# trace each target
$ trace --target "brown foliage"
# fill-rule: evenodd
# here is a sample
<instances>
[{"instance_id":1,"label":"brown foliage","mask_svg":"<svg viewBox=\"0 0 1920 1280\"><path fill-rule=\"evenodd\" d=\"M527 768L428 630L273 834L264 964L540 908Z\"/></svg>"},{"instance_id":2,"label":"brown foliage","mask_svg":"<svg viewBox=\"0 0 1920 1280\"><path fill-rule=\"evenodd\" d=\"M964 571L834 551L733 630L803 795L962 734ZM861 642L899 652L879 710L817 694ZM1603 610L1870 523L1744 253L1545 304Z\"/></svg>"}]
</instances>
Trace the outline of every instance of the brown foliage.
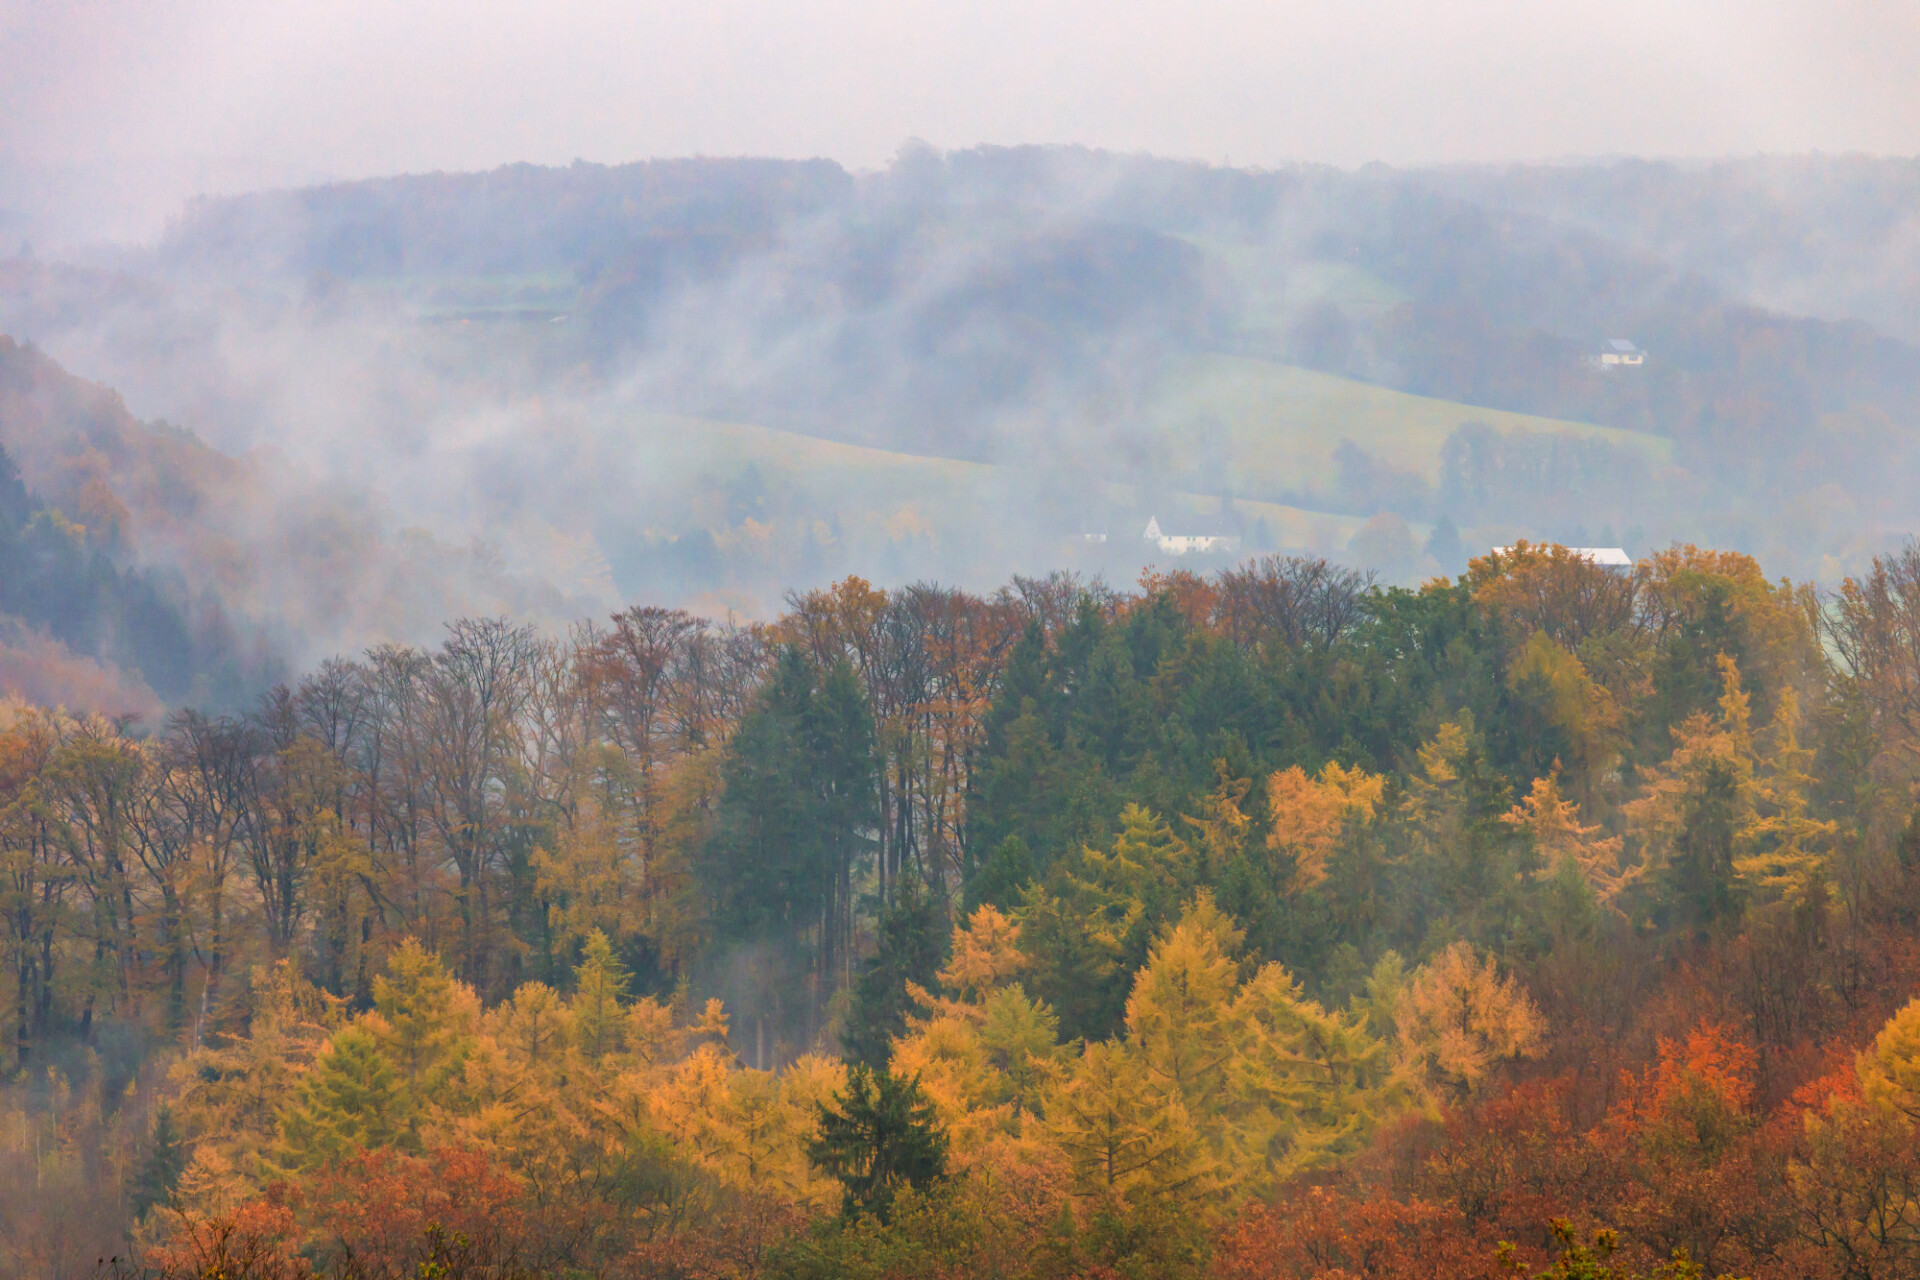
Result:
<instances>
[{"instance_id":1,"label":"brown foliage","mask_svg":"<svg viewBox=\"0 0 1920 1280\"><path fill-rule=\"evenodd\" d=\"M250 1202L230 1216L215 1220L187 1220L166 1243L149 1251L142 1268L114 1259L106 1272L114 1279L140 1277L144 1280L305 1280L313 1274L308 1263L295 1252L296 1229L293 1211L283 1198L276 1196Z\"/></svg>"},{"instance_id":2,"label":"brown foliage","mask_svg":"<svg viewBox=\"0 0 1920 1280\"><path fill-rule=\"evenodd\" d=\"M0 693L38 706L63 707L76 713L153 718L161 710L160 700L137 674L92 657L74 653L57 639L0 618Z\"/></svg>"},{"instance_id":3,"label":"brown foliage","mask_svg":"<svg viewBox=\"0 0 1920 1280\"><path fill-rule=\"evenodd\" d=\"M1887 746L1907 758L1920 750L1920 543L1893 555L1875 558L1871 572L1860 579L1845 579L1824 628L1826 638L1867 696Z\"/></svg>"},{"instance_id":4,"label":"brown foliage","mask_svg":"<svg viewBox=\"0 0 1920 1280\"><path fill-rule=\"evenodd\" d=\"M1603 568L1557 544L1532 544L1522 541L1504 551L1472 560L1467 576L1476 600L1503 623L1515 643L1540 631L1568 650L1576 650L1586 638L1635 627L1641 576Z\"/></svg>"},{"instance_id":5,"label":"brown foliage","mask_svg":"<svg viewBox=\"0 0 1920 1280\"><path fill-rule=\"evenodd\" d=\"M1473 1280L1498 1274L1490 1247L1476 1240L1459 1214L1447 1207L1419 1200L1401 1202L1381 1195L1365 1196L1315 1186L1282 1203L1249 1205L1219 1238L1210 1274L1220 1280Z\"/></svg>"},{"instance_id":6,"label":"brown foliage","mask_svg":"<svg viewBox=\"0 0 1920 1280\"><path fill-rule=\"evenodd\" d=\"M478 1152L440 1149L420 1158L382 1149L365 1152L339 1166L326 1168L310 1185L303 1214L324 1255L372 1280L411 1275L423 1252L438 1248L459 1250L470 1264L508 1271L539 1249L530 1239L518 1181Z\"/></svg>"}]
</instances>

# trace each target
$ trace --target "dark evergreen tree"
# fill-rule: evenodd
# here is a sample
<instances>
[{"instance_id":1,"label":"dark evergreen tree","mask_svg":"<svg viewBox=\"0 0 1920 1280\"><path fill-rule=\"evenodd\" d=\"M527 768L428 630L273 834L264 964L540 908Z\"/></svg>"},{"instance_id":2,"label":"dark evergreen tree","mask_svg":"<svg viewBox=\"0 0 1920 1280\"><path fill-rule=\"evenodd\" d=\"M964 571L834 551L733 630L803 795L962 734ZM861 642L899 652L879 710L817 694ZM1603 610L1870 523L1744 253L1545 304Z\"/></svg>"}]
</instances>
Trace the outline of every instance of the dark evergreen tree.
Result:
<instances>
[{"instance_id":1,"label":"dark evergreen tree","mask_svg":"<svg viewBox=\"0 0 1920 1280\"><path fill-rule=\"evenodd\" d=\"M842 1214L848 1219L870 1214L885 1221L895 1193L903 1186L922 1188L945 1177L948 1139L916 1077L904 1078L858 1063L850 1069L845 1093L819 1108L819 1131L807 1149L814 1166L838 1180L844 1188Z\"/></svg>"},{"instance_id":2,"label":"dark evergreen tree","mask_svg":"<svg viewBox=\"0 0 1920 1280\"><path fill-rule=\"evenodd\" d=\"M941 903L912 875L902 881L893 901L883 909L878 924L879 944L876 954L866 961L855 985L843 1041L848 1060L882 1068L890 1058L893 1039L906 1031L906 1016L914 1005L907 989L909 982L931 990L946 959L951 926Z\"/></svg>"},{"instance_id":3,"label":"dark evergreen tree","mask_svg":"<svg viewBox=\"0 0 1920 1280\"><path fill-rule=\"evenodd\" d=\"M844 660L822 676L799 649L788 647L730 744L723 770L725 789L697 867L720 941L735 946L726 978L728 1003L750 1021L772 1020L775 1034L811 1042L826 1001L844 972L852 935L854 870L871 848L877 804L873 725L858 682ZM810 973L805 999L794 1005L794 973ZM766 1026L755 1025L756 1053Z\"/></svg>"},{"instance_id":4,"label":"dark evergreen tree","mask_svg":"<svg viewBox=\"0 0 1920 1280\"><path fill-rule=\"evenodd\" d=\"M1019 946L1028 966L1023 978L1031 995L1056 1011L1062 1037L1096 1040L1111 1036L1121 1027L1132 974L1121 967L1120 958L1094 934L1085 915L1068 902L1037 884L1028 888L1019 912L1022 924Z\"/></svg>"},{"instance_id":5,"label":"dark evergreen tree","mask_svg":"<svg viewBox=\"0 0 1920 1280\"><path fill-rule=\"evenodd\" d=\"M1695 790L1683 802L1683 825L1661 883L1665 919L1671 923L1698 928L1707 928L1733 915L1741 903L1736 891L1733 865L1740 814L1740 780L1731 762L1715 759L1707 764Z\"/></svg>"},{"instance_id":6,"label":"dark evergreen tree","mask_svg":"<svg viewBox=\"0 0 1920 1280\"><path fill-rule=\"evenodd\" d=\"M148 1152L135 1171L129 1190L130 1207L136 1219L142 1219L155 1207L169 1202L188 1163L189 1151L169 1105L161 1103L157 1108Z\"/></svg>"},{"instance_id":7,"label":"dark evergreen tree","mask_svg":"<svg viewBox=\"0 0 1920 1280\"><path fill-rule=\"evenodd\" d=\"M1000 841L969 878L965 887L964 907L967 914L980 905L991 904L1003 910L1011 910L1018 904L1024 891L1034 878L1034 858L1025 842L1016 833Z\"/></svg>"}]
</instances>

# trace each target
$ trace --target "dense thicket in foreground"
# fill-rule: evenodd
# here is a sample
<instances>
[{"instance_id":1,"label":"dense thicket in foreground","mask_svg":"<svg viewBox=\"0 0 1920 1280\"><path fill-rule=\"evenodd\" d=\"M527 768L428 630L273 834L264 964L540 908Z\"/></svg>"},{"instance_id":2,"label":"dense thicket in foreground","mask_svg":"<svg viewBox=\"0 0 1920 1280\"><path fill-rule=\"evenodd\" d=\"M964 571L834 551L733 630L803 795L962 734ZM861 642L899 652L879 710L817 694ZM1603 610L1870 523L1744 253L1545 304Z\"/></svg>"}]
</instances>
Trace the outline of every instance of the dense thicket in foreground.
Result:
<instances>
[{"instance_id":1,"label":"dense thicket in foreground","mask_svg":"<svg viewBox=\"0 0 1920 1280\"><path fill-rule=\"evenodd\" d=\"M1526 1271L1894 1277L1920 1266L1920 825L1910 819L1920 733L1920 551L1889 560L1830 600L1767 579L1749 558L1677 547L1616 575L1557 550L1523 548L1417 592L1382 591L1317 561L1262 561L1212 578L1157 576L1129 595L1067 580L1019 581L995 598L844 582L764 628L725 628L643 607L556 643L498 621L457 622L434 653L389 648L328 666L239 719L178 713L149 735L16 705L0 730L0 832L10 1086L1 1134L0 1247L10 1274L83 1275L111 1252L180 1274L783 1276L1488 1276Z\"/></svg>"}]
</instances>

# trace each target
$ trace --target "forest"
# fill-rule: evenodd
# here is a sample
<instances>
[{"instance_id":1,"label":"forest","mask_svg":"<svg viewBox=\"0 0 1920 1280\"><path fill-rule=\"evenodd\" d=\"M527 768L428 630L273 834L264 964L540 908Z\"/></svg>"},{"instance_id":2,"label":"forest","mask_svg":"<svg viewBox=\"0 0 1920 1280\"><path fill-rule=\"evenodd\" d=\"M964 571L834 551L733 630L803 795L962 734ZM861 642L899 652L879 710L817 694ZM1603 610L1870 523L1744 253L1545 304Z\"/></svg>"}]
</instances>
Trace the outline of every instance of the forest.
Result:
<instances>
[{"instance_id":1,"label":"forest","mask_svg":"<svg viewBox=\"0 0 1920 1280\"><path fill-rule=\"evenodd\" d=\"M385 645L274 689L243 715L178 709L151 724L10 702L0 713L0 854L6 1083L0 1097L0 1272L55 1277L1584 1277L1896 1277L1920 1274L1920 810L1920 546L1887 556L1831 594L1768 577L1750 556L1679 545L1612 572L1554 545L1521 545L1409 590L1313 559L1268 557L1210 575L1152 572L1127 591L1060 573L980 596L924 584L884 592L857 578L793 597L775 622L740 626L639 605L556 638L498 617L456 620L432 649Z\"/></svg>"},{"instance_id":2,"label":"forest","mask_svg":"<svg viewBox=\"0 0 1920 1280\"><path fill-rule=\"evenodd\" d=\"M1244 168L1066 146L919 146L870 171L823 160L688 158L404 174L196 199L149 240L90 249L36 233L36 254L0 233L0 349L0 436L31 488L79 524L93 478L122 500L130 558L214 592L240 636L264 632L289 673L385 639L431 645L445 619L502 614L555 627L639 601L770 621L786 593L857 575L892 586L933 579L986 596L1010 576L1066 569L1130 583L1147 561L1138 533L1151 518L1241 535L1244 550L1342 559L1404 586L1467 568L1444 528L1473 550L1528 539L1648 551L1677 542L1747 551L1778 573L1835 586L1920 528L1920 460L1902 427L1920 410L1914 163L1894 158L1775 157L1697 165L1616 161L1464 168ZM234 659L203 663L212 700L264 665L245 642ZM1645 365L1605 373L1588 361L1611 338L1642 346Z\"/></svg>"}]
</instances>

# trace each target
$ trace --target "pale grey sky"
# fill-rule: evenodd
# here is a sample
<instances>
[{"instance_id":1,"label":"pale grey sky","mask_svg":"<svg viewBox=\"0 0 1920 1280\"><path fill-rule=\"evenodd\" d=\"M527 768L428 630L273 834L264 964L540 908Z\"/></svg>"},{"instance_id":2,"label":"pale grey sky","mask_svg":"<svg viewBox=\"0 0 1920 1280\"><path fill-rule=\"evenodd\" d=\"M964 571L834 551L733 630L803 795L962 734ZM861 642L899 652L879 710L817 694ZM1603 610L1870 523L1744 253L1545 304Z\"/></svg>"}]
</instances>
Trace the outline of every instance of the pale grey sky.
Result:
<instances>
[{"instance_id":1,"label":"pale grey sky","mask_svg":"<svg viewBox=\"0 0 1920 1280\"><path fill-rule=\"evenodd\" d=\"M880 165L911 135L945 148L985 143L1066 142L1243 164L1480 161L1614 154L1693 156L1810 150L1920 153L1920 4L1910 0L1341 0L1214 3L1204 0L679 0L174 0L0 0L0 209L59 210L96 232L149 230L187 194L329 177L689 154L833 157L855 168Z\"/></svg>"}]
</instances>

